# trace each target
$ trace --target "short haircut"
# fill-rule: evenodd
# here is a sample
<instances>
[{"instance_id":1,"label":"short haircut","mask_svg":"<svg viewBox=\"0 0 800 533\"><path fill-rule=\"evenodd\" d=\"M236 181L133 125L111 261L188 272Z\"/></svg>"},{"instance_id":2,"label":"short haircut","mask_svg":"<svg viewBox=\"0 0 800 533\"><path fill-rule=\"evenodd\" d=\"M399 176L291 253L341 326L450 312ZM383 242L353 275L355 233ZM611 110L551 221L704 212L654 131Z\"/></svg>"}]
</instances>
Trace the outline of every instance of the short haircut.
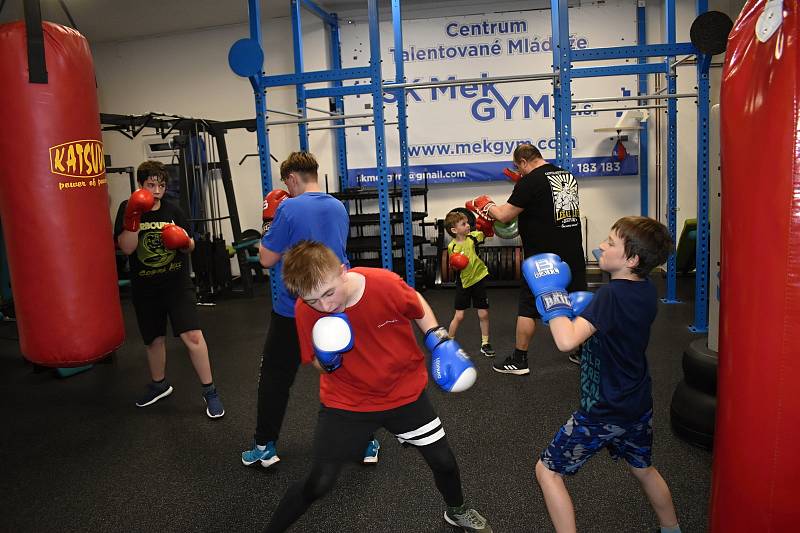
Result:
<instances>
[{"instance_id":1,"label":"short haircut","mask_svg":"<svg viewBox=\"0 0 800 533\"><path fill-rule=\"evenodd\" d=\"M639 257L638 265L630 271L641 278L646 277L655 267L664 263L674 248L674 241L665 225L656 220L648 217L638 216L629 216L621 218L614 223L611 229L616 232L624 241L624 251L627 258Z\"/></svg>"},{"instance_id":2,"label":"short haircut","mask_svg":"<svg viewBox=\"0 0 800 533\"><path fill-rule=\"evenodd\" d=\"M137 182L141 187L149 177L155 177L160 182L168 183L169 174L164 164L158 161L148 160L139 165L137 169Z\"/></svg>"},{"instance_id":3,"label":"short haircut","mask_svg":"<svg viewBox=\"0 0 800 533\"><path fill-rule=\"evenodd\" d=\"M317 241L305 240L299 242L288 251L283 257L282 276L284 284L289 292L295 296L302 297L317 289L333 275L337 274L342 262L330 248Z\"/></svg>"},{"instance_id":4,"label":"short haircut","mask_svg":"<svg viewBox=\"0 0 800 533\"><path fill-rule=\"evenodd\" d=\"M463 212L457 211L450 211L446 216L444 224L446 228L452 228L458 223L463 220L468 221L468 217Z\"/></svg>"},{"instance_id":5,"label":"short haircut","mask_svg":"<svg viewBox=\"0 0 800 533\"><path fill-rule=\"evenodd\" d=\"M310 152L292 152L281 164L280 171L281 178L285 180L290 173L294 172L299 174L303 182L318 181L318 164L315 158Z\"/></svg>"},{"instance_id":6,"label":"short haircut","mask_svg":"<svg viewBox=\"0 0 800 533\"><path fill-rule=\"evenodd\" d=\"M513 159L515 163L522 160L529 161L542 158L542 154L537 148L530 144L525 143L523 144L519 144L515 149L513 153Z\"/></svg>"}]
</instances>

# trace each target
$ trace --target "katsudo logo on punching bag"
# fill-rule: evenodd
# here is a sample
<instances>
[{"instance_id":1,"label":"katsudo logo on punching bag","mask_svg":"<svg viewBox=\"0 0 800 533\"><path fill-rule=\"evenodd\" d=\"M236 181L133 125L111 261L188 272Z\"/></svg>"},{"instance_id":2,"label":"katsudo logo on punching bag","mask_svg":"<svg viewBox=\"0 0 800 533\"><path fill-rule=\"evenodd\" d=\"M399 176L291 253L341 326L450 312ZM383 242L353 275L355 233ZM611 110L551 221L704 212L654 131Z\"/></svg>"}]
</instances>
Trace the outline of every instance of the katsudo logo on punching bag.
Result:
<instances>
[{"instance_id":1,"label":"katsudo logo on punching bag","mask_svg":"<svg viewBox=\"0 0 800 533\"><path fill-rule=\"evenodd\" d=\"M102 142L95 140L78 140L54 146L49 149L51 173L72 178L91 178L99 176L105 172L105 162Z\"/></svg>"}]
</instances>

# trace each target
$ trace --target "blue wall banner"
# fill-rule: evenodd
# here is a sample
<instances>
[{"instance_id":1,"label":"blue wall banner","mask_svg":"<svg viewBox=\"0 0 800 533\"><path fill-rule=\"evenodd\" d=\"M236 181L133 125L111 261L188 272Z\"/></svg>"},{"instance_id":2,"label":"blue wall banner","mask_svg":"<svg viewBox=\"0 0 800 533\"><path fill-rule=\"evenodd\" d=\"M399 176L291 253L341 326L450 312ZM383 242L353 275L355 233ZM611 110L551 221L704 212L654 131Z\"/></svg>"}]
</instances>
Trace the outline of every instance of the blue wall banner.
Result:
<instances>
[{"instance_id":1,"label":"blue wall banner","mask_svg":"<svg viewBox=\"0 0 800 533\"><path fill-rule=\"evenodd\" d=\"M503 174L504 168L512 166L510 162L499 162L457 163L445 164L409 165L409 180L412 185L423 185L427 180L427 185L473 182L504 181L509 179ZM638 155L628 155L622 162L612 156L573 158L573 174L578 178L586 178L603 176L638 175ZM348 169L348 188L377 186L376 168ZM390 185L394 181L392 176L400 174L400 166L387 168Z\"/></svg>"},{"instance_id":2,"label":"blue wall banner","mask_svg":"<svg viewBox=\"0 0 800 533\"><path fill-rule=\"evenodd\" d=\"M524 142L535 145L546 159L554 159L556 146L551 78L533 81L477 84L443 87L415 87L406 91L408 126L408 153L412 182L419 183L427 172L430 183L450 183L503 180L502 169L510 165L514 148ZM403 20L403 54L406 82L428 82L552 72L552 31L549 9ZM638 138L634 135L624 142L628 156L621 161L610 156L620 135L612 134L622 113L599 111L613 105L589 102L574 105L572 130L573 172L577 177L638 175ZM636 3L628 0L609 0L570 8L570 46L577 49L623 46L636 42L636 30L635 19ZM368 176L374 174L375 143L372 129L347 131L349 178L352 185L357 175ZM638 78L634 75L572 80L574 98L632 95L638 88ZM342 31L342 56L344 67L364 66L369 60L367 23L348 24ZM395 77L391 21L381 22L382 77L389 82ZM387 161L399 166L399 138L396 127L386 126ZM398 91L384 92L385 121L396 122ZM345 107L350 110L370 109L361 95L345 96Z\"/></svg>"}]
</instances>

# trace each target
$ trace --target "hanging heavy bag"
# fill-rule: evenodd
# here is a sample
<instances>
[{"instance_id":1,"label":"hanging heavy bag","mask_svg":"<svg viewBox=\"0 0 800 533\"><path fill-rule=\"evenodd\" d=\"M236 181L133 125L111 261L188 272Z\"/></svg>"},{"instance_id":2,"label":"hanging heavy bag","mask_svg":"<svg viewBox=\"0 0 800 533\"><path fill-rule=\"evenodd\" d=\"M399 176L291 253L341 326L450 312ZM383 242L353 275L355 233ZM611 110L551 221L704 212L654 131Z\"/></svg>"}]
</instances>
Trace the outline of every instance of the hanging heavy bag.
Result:
<instances>
[{"instance_id":1,"label":"hanging heavy bag","mask_svg":"<svg viewBox=\"0 0 800 533\"><path fill-rule=\"evenodd\" d=\"M75 30L47 22L42 23L38 43L44 52L46 76L30 81L27 34L38 35L37 27L27 31L24 21L0 25L0 114L5 122L0 134L0 208L17 314L21 350L26 358L39 365L55 367L81 366L100 359L118 347L125 338L118 291L114 247L93 63L87 40Z\"/></svg>"}]
</instances>

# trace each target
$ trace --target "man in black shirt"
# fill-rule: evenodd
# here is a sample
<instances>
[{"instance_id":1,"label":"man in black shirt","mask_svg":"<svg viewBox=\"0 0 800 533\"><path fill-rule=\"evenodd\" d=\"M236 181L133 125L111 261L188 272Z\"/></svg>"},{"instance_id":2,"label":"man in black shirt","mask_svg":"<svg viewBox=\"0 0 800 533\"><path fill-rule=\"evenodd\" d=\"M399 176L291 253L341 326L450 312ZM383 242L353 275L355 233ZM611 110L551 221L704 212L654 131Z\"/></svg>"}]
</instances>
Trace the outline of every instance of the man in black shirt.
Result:
<instances>
[{"instance_id":1,"label":"man in black shirt","mask_svg":"<svg viewBox=\"0 0 800 533\"><path fill-rule=\"evenodd\" d=\"M513 153L515 167L522 177L516 184L506 204L497 205L487 196L478 197L473 202L476 208L487 217L506 223L517 218L525 258L541 253L554 253L570 266L572 280L568 288L569 292L586 290L585 258L583 249L577 181L571 173L547 162L536 147L529 144L520 144ZM523 282L521 286L516 327L515 352L503 361L495 363L492 367L498 372L525 376L530 373L527 357L528 346L535 332L535 319L540 317L535 304L535 300L527 284ZM579 351L569 357L571 361L579 363Z\"/></svg>"}]
</instances>

